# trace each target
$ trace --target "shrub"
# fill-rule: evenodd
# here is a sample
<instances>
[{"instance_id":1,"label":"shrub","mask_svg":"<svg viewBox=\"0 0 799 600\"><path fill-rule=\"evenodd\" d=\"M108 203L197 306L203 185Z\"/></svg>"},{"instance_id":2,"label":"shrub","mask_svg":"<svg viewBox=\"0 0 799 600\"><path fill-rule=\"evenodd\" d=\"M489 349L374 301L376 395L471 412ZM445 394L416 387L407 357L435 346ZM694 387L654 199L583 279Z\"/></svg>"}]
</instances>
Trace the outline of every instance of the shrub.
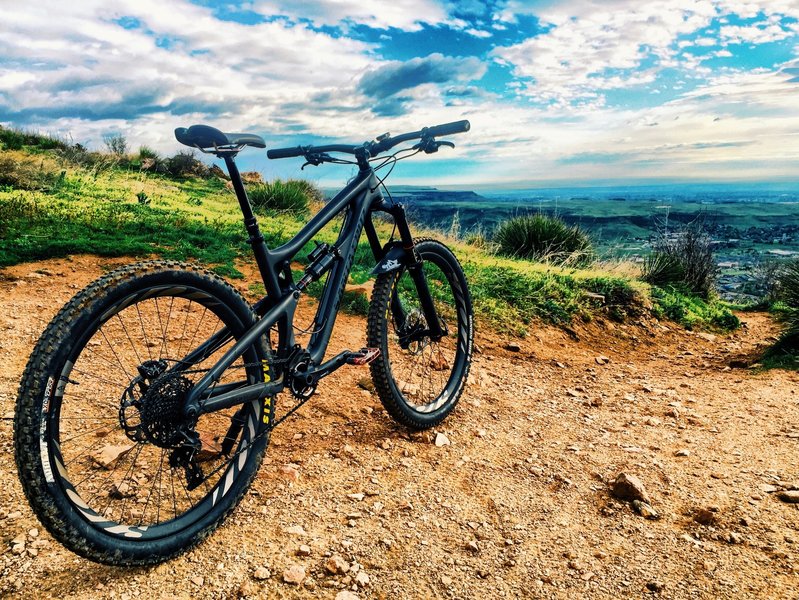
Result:
<instances>
[{"instance_id":1,"label":"shrub","mask_svg":"<svg viewBox=\"0 0 799 600\"><path fill-rule=\"evenodd\" d=\"M138 159L139 167L141 171L146 171L158 173L167 173L167 163L156 151L147 146L142 146L139 148Z\"/></svg>"},{"instance_id":2,"label":"shrub","mask_svg":"<svg viewBox=\"0 0 799 600\"><path fill-rule=\"evenodd\" d=\"M342 297L340 308L347 313L363 316L367 316L369 312L369 298L364 294L352 291L345 291Z\"/></svg>"},{"instance_id":3,"label":"shrub","mask_svg":"<svg viewBox=\"0 0 799 600\"><path fill-rule=\"evenodd\" d=\"M794 259L785 264L779 275L778 282L778 295L784 306L781 317L784 325L783 334L783 342L787 342L793 346L799 345L799 259Z\"/></svg>"},{"instance_id":4,"label":"shrub","mask_svg":"<svg viewBox=\"0 0 799 600\"><path fill-rule=\"evenodd\" d=\"M650 284L662 287L668 285L673 285L685 281L685 268L681 259L671 253L655 251L644 259L642 271L642 279Z\"/></svg>"},{"instance_id":5,"label":"shrub","mask_svg":"<svg viewBox=\"0 0 799 600\"><path fill-rule=\"evenodd\" d=\"M166 169L169 174L174 177L188 177L193 176L206 177L210 171L204 163L197 159L193 151L182 151L166 160Z\"/></svg>"},{"instance_id":6,"label":"shrub","mask_svg":"<svg viewBox=\"0 0 799 600\"><path fill-rule=\"evenodd\" d=\"M568 225L562 219L541 214L514 217L501 223L494 234L494 241L497 245L499 253L509 256L542 261L550 261L557 264L585 265L593 259L593 248L589 236L580 227Z\"/></svg>"},{"instance_id":7,"label":"shrub","mask_svg":"<svg viewBox=\"0 0 799 600\"><path fill-rule=\"evenodd\" d=\"M799 259L794 259L784 264L778 279L778 297L790 308L794 308L799 309Z\"/></svg>"},{"instance_id":8,"label":"shrub","mask_svg":"<svg viewBox=\"0 0 799 600\"><path fill-rule=\"evenodd\" d=\"M283 181L278 178L274 181L250 186L247 192L254 209L259 212L287 212L300 215L308 214L310 201L314 198L321 196L321 192L312 184L303 180L291 180Z\"/></svg>"},{"instance_id":9,"label":"shrub","mask_svg":"<svg viewBox=\"0 0 799 600\"><path fill-rule=\"evenodd\" d=\"M695 221L674 234L661 234L655 244L653 254L645 261L642 277L644 281L660 287L669 286L677 287L706 299L710 296L715 284L718 272L711 244L711 238L705 231L701 221Z\"/></svg>"},{"instance_id":10,"label":"shrub","mask_svg":"<svg viewBox=\"0 0 799 600\"><path fill-rule=\"evenodd\" d=\"M307 180L288 180L294 185L298 186L305 193L308 198L310 203L317 203L324 202L325 198L324 194L319 187Z\"/></svg>"},{"instance_id":11,"label":"shrub","mask_svg":"<svg viewBox=\"0 0 799 600\"><path fill-rule=\"evenodd\" d=\"M138 155L140 160L148 159L161 160L161 156L157 152L151 148L145 145L140 146Z\"/></svg>"},{"instance_id":12,"label":"shrub","mask_svg":"<svg viewBox=\"0 0 799 600\"><path fill-rule=\"evenodd\" d=\"M50 161L20 153L4 153L0 158L0 184L23 190L51 190L62 180L65 174L54 169Z\"/></svg>"},{"instance_id":13,"label":"shrub","mask_svg":"<svg viewBox=\"0 0 799 600\"><path fill-rule=\"evenodd\" d=\"M768 309L772 305L779 300L779 283L781 272L785 264L783 260L770 258L760 257L752 266L750 278L740 286L740 292L755 297L755 303L748 305L748 308Z\"/></svg>"}]
</instances>

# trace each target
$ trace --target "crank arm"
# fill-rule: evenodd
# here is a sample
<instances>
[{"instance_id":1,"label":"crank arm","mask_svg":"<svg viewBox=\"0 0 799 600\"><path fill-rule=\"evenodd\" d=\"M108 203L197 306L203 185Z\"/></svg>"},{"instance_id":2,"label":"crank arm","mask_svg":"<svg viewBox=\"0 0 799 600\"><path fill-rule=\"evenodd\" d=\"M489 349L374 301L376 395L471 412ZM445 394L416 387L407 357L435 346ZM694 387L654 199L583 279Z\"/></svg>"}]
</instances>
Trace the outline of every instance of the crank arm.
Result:
<instances>
[{"instance_id":1,"label":"crank arm","mask_svg":"<svg viewBox=\"0 0 799 600\"><path fill-rule=\"evenodd\" d=\"M348 350L343 351L317 367L313 367L303 374L304 382L309 386L314 386L320 379L325 377L346 364L357 365L362 365L370 363L378 357L380 353L379 349L371 348L366 348L360 351L356 352Z\"/></svg>"}]
</instances>

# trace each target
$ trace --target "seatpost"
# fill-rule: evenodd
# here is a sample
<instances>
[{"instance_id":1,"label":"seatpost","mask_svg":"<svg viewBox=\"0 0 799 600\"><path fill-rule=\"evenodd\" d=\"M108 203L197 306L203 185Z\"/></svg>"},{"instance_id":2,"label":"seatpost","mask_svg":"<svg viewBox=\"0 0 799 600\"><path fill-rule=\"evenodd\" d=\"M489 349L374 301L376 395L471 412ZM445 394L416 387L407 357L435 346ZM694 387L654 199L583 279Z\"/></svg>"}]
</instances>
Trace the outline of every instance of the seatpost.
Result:
<instances>
[{"instance_id":1,"label":"seatpost","mask_svg":"<svg viewBox=\"0 0 799 600\"><path fill-rule=\"evenodd\" d=\"M245 190L241 176L232 154L225 154L223 157L244 218L244 223L249 236L248 240L253 250L254 256L266 289L272 293L278 293L279 287L276 271L270 267L267 257L267 249L264 238L260 231L257 220L253 212L252 207Z\"/></svg>"}]
</instances>

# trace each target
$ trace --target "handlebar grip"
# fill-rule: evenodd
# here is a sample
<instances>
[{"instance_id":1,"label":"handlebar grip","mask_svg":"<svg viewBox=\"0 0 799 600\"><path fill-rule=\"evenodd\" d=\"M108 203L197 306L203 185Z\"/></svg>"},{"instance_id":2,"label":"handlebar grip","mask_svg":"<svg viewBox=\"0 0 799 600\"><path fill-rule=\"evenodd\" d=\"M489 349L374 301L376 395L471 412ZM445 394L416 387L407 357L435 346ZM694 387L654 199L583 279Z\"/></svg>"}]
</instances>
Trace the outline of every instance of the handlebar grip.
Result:
<instances>
[{"instance_id":1,"label":"handlebar grip","mask_svg":"<svg viewBox=\"0 0 799 600\"><path fill-rule=\"evenodd\" d=\"M293 157L304 156L305 152L303 148L298 146L299 147L287 148L283 148L271 149L267 151L267 157L270 159L276 159Z\"/></svg>"},{"instance_id":2,"label":"handlebar grip","mask_svg":"<svg viewBox=\"0 0 799 600\"><path fill-rule=\"evenodd\" d=\"M470 122L467 120L462 120L454 122L438 125L426 128L425 134L434 137L450 135L470 131Z\"/></svg>"}]
</instances>

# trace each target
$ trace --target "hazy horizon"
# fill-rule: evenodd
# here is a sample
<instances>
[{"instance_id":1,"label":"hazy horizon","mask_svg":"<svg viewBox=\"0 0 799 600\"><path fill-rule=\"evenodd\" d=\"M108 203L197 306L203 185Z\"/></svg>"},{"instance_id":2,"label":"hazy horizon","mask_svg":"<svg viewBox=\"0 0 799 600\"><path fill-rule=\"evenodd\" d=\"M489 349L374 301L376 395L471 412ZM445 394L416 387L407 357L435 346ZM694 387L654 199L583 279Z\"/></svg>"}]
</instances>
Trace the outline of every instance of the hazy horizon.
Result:
<instances>
[{"instance_id":1,"label":"hazy horizon","mask_svg":"<svg viewBox=\"0 0 799 600\"><path fill-rule=\"evenodd\" d=\"M629 181L569 182L543 182L539 184L504 186L488 184L479 184L472 186L446 185L429 185L389 184L389 188L395 187L402 188L431 188L450 191L472 191L476 193L520 193L540 191L569 190L605 190L609 191L618 190L675 190L679 189L700 191L706 189L722 193L725 189L733 191L769 191L775 193L782 192L793 193L799 195L799 180L771 181L681 181L667 182L654 180L633 182Z\"/></svg>"}]
</instances>

